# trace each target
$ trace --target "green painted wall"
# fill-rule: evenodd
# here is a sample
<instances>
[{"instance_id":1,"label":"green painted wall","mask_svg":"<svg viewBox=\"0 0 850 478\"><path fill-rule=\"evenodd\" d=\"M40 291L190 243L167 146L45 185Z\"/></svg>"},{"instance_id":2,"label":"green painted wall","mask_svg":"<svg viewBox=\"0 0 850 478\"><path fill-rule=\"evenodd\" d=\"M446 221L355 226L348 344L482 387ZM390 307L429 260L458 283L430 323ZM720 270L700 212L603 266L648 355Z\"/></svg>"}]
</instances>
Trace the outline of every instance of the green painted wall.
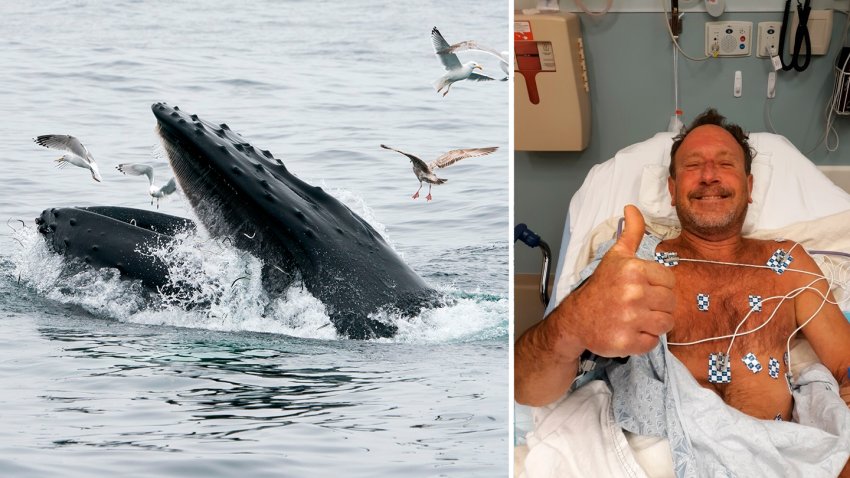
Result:
<instances>
[{"instance_id":1,"label":"green painted wall","mask_svg":"<svg viewBox=\"0 0 850 478\"><path fill-rule=\"evenodd\" d=\"M661 13L614 13L598 17L580 14L591 87L592 128L590 146L582 152L546 153L515 152L515 223L524 222L547 241L556 255L559 248L569 201L592 166L610 158L620 149L665 130L674 109L673 92L672 46ZM680 105L685 123L711 105L749 131L771 131L766 118L768 100L776 132L785 136L805 153L814 148L824 133L824 108L834 81L832 64L840 48L845 15L835 12L832 41L828 55L815 57L805 72L778 72L776 99L766 100L767 75L772 69L768 60L751 56L743 58L725 58L696 63L679 56ZM684 15L684 30L680 41L683 49L691 56L704 56L704 23L716 20L703 12L691 12ZM840 118L835 122L840 138L840 149L830 154L822 145L808 155L816 164L850 164L850 118ZM539 273L540 253L520 244L516 246L515 269L516 273ZM759 21L781 21L782 12L727 12L717 20L752 21L754 36ZM743 71L743 94L741 98L732 97L735 70Z\"/></svg>"}]
</instances>

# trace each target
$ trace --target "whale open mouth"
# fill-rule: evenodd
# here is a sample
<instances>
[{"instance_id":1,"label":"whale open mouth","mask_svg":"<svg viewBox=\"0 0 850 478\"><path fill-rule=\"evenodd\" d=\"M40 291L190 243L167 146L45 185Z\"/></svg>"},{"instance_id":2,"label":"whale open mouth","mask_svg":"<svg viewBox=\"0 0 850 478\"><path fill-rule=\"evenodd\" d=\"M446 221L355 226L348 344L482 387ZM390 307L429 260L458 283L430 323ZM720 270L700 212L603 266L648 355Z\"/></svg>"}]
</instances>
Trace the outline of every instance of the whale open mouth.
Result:
<instances>
[{"instance_id":1,"label":"whale open mouth","mask_svg":"<svg viewBox=\"0 0 850 478\"><path fill-rule=\"evenodd\" d=\"M264 284L270 291L279 292L287 288L295 277L300 277L307 289L327 307L333 323L340 333L352 338L387 337L396 333L396 326L369 318L380 311L399 311L403 317L417 315L421 308L436 305L438 294L404 263L380 235L364 220L327 192L296 177L270 152L255 147L225 124L212 123L163 103L156 103L152 107L169 161L182 190L208 231L215 237L228 237L237 248L249 251L264 262Z\"/></svg>"}]
</instances>

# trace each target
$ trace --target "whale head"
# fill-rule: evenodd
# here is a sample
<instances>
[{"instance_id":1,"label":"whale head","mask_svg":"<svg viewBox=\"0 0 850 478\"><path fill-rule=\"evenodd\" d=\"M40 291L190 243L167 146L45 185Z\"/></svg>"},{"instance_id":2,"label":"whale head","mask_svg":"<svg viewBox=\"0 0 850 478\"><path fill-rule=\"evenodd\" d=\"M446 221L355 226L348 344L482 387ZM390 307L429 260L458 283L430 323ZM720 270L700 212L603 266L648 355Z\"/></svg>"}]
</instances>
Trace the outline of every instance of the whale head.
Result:
<instances>
[{"instance_id":1,"label":"whale head","mask_svg":"<svg viewBox=\"0 0 850 478\"><path fill-rule=\"evenodd\" d=\"M324 303L337 330L353 338L393 335L396 326L365 318L380 310L400 311L402 315L412 315L433 301L436 295L400 258L377 232L364 220L327 192L296 177L271 152L255 147L225 124L215 124L164 103L156 103L151 107L158 122L158 132L177 180L200 220L214 237L230 237L235 246L253 253L265 262L265 278L273 289L287 287L295 278L300 278L311 293Z\"/></svg>"}]
</instances>

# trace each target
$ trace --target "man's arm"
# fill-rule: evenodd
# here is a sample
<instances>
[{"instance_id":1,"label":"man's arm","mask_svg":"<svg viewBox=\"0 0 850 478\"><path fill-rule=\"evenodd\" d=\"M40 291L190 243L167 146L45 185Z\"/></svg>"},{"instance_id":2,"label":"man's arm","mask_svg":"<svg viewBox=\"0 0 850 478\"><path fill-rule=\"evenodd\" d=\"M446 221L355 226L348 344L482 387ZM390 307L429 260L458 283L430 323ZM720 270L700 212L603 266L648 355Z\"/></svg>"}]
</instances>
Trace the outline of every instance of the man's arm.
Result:
<instances>
[{"instance_id":1,"label":"man's arm","mask_svg":"<svg viewBox=\"0 0 850 478\"><path fill-rule=\"evenodd\" d=\"M842 398L850 405L850 380L848 380L848 367L850 367L850 324L837 305L823 302L823 294L832 302L836 300L829 290L827 280L820 280L810 286L818 291L807 290L796 297L795 302L796 320L799 328L815 314L802 331L821 361L833 374L840 386ZM822 271L808 254L804 253L794 258L799 260L799 269L822 275ZM806 285L816 279L813 275L801 275L800 286Z\"/></svg>"},{"instance_id":2,"label":"man's arm","mask_svg":"<svg viewBox=\"0 0 850 478\"><path fill-rule=\"evenodd\" d=\"M657 263L636 258L635 254L643 237L645 227L643 217L636 207L630 205L625 207L626 226L620 238L602 259L594 273L585 284L571 294L545 319L527 331L515 344L515 398L517 402L537 406L546 405L560 398L569 388L577 373L579 356L585 349L604 357L616 357L645 353L655 347L659 336L672 328L675 303L673 288L675 281L673 273Z\"/></svg>"},{"instance_id":3,"label":"man's arm","mask_svg":"<svg viewBox=\"0 0 850 478\"><path fill-rule=\"evenodd\" d=\"M569 323L569 310L573 309L571 298L575 295L570 295L550 314L525 332L515 344L515 397L517 402L535 406L546 405L556 400L566 392L577 375L579 357L586 348L580 338L563 326Z\"/></svg>"}]
</instances>

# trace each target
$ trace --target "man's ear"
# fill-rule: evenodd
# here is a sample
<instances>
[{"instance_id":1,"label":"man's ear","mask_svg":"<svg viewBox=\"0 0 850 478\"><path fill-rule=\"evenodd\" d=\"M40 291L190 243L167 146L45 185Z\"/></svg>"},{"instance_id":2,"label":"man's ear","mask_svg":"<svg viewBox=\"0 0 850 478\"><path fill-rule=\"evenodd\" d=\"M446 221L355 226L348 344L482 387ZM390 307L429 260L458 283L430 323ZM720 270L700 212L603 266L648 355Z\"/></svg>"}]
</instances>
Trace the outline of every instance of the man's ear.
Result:
<instances>
[{"instance_id":1,"label":"man's ear","mask_svg":"<svg viewBox=\"0 0 850 478\"><path fill-rule=\"evenodd\" d=\"M754 180L752 174L748 174L748 203L753 203L753 200L752 196Z\"/></svg>"},{"instance_id":2,"label":"man's ear","mask_svg":"<svg viewBox=\"0 0 850 478\"><path fill-rule=\"evenodd\" d=\"M675 180L670 176L668 176L667 181L668 191L670 195L671 199L671 206L676 206L675 199L674 191L675 189Z\"/></svg>"}]
</instances>

